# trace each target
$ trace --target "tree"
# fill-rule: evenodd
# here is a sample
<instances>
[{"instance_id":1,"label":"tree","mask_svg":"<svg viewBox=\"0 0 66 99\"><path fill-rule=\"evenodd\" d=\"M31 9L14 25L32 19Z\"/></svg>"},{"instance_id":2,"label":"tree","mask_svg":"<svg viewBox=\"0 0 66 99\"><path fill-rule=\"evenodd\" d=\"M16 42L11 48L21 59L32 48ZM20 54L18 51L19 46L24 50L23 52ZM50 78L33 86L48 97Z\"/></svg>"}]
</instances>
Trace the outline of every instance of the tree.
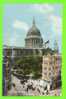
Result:
<instances>
[{"instance_id":1,"label":"tree","mask_svg":"<svg viewBox=\"0 0 66 99\"><path fill-rule=\"evenodd\" d=\"M25 56L21 58L15 62L15 66L13 67L18 66L16 67L17 73L21 74L22 73L22 75L29 75L30 73L34 73L33 74L35 78L39 78L41 76L42 72L42 57L41 56L37 56L27 55L29 56ZM20 71L19 72L19 70L20 70ZM21 71L22 71L23 72L21 72Z\"/></svg>"}]
</instances>

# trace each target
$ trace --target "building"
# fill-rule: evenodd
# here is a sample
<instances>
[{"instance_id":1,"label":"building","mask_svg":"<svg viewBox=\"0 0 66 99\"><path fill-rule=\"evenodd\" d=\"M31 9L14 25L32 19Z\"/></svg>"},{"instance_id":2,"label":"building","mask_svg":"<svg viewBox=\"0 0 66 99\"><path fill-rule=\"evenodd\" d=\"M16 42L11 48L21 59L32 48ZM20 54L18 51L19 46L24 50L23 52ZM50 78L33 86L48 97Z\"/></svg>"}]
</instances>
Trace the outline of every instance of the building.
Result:
<instances>
[{"instance_id":1,"label":"building","mask_svg":"<svg viewBox=\"0 0 66 99\"><path fill-rule=\"evenodd\" d=\"M57 53L56 53L52 55L50 54L44 55L43 57L42 70L42 79L46 81L51 84L54 78L55 80L61 73L60 74L61 70L61 55Z\"/></svg>"},{"instance_id":2,"label":"building","mask_svg":"<svg viewBox=\"0 0 66 99\"><path fill-rule=\"evenodd\" d=\"M3 49L3 55L5 56L6 55L12 57L17 57L15 56L20 57L26 55L32 54L30 55L34 54L32 55L42 55L43 49L44 51L43 45L43 41L40 31L37 27L35 21L35 20L33 17L32 27L29 29L25 38L25 47L21 47L11 46L7 46L5 45Z\"/></svg>"},{"instance_id":3,"label":"building","mask_svg":"<svg viewBox=\"0 0 66 99\"><path fill-rule=\"evenodd\" d=\"M11 58L17 57L21 57L25 55L31 55L29 54L34 55L41 55L45 54L46 51L46 54L48 50L51 54L53 51L52 49L47 47L47 48L42 47L46 45L44 44L47 44L48 43L49 45L49 40L43 44L43 38L42 38L40 30L37 28L35 21L35 20L33 17L32 27L29 29L25 38L25 47L9 46L5 45L4 47L3 45L3 56L9 56Z\"/></svg>"},{"instance_id":4,"label":"building","mask_svg":"<svg viewBox=\"0 0 66 99\"><path fill-rule=\"evenodd\" d=\"M11 65L9 61L9 57L8 56L4 56L3 61L3 95L7 95L8 93L7 94L8 91L11 87Z\"/></svg>"}]
</instances>

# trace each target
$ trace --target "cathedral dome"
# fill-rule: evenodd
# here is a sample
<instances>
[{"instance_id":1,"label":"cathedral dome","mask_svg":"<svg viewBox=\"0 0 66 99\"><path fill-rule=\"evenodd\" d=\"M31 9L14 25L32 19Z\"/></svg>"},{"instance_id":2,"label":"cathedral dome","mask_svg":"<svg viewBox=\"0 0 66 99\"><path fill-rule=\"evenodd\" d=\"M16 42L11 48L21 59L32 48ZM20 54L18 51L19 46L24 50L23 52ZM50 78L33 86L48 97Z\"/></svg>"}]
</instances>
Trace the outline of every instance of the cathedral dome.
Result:
<instances>
[{"instance_id":1,"label":"cathedral dome","mask_svg":"<svg viewBox=\"0 0 66 99\"><path fill-rule=\"evenodd\" d=\"M27 36L41 36L40 30L36 27L34 18L33 20L33 24L31 28L29 30L27 34Z\"/></svg>"},{"instance_id":2,"label":"cathedral dome","mask_svg":"<svg viewBox=\"0 0 66 99\"><path fill-rule=\"evenodd\" d=\"M32 26L29 30L25 39L25 46L28 48L41 48L43 44L43 40L41 36L40 30L36 27L34 18L33 17L33 22Z\"/></svg>"}]
</instances>

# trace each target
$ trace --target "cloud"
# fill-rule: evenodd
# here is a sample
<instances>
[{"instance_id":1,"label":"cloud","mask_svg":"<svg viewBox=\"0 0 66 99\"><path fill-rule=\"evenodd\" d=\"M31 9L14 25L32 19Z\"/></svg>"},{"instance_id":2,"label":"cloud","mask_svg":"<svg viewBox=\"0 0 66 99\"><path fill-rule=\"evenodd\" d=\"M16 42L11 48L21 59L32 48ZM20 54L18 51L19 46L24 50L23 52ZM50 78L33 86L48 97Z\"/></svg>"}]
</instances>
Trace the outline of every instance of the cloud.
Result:
<instances>
[{"instance_id":1,"label":"cloud","mask_svg":"<svg viewBox=\"0 0 66 99\"><path fill-rule=\"evenodd\" d=\"M15 20L13 26L15 28L20 29L24 29L22 30L27 31L29 28L28 24L25 22L17 20Z\"/></svg>"},{"instance_id":2,"label":"cloud","mask_svg":"<svg viewBox=\"0 0 66 99\"><path fill-rule=\"evenodd\" d=\"M15 45L16 45L17 39L18 41L18 36L16 32L14 32L13 36L10 37L10 44Z\"/></svg>"},{"instance_id":3,"label":"cloud","mask_svg":"<svg viewBox=\"0 0 66 99\"><path fill-rule=\"evenodd\" d=\"M52 13L54 11L54 7L52 5L46 4L35 4L34 6L35 10L40 11L42 13Z\"/></svg>"}]
</instances>

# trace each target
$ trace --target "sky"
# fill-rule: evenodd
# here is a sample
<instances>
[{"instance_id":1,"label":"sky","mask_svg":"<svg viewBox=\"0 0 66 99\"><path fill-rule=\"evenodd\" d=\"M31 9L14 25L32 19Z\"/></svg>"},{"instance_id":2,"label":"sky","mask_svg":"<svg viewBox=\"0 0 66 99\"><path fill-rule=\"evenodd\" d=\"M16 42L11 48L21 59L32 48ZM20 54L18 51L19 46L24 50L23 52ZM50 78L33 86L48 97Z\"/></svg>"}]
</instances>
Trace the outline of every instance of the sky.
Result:
<instances>
[{"instance_id":1,"label":"sky","mask_svg":"<svg viewBox=\"0 0 66 99\"><path fill-rule=\"evenodd\" d=\"M4 8L3 24L4 27L3 32L3 45L16 46L20 47L24 47L25 46L25 42L24 40L26 37L27 32L28 32L32 25L33 17L35 18L36 25L37 27L40 31L44 42L47 42L45 41L49 40L49 46L50 48L54 48L54 44L56 40L57 41L59 52L61 52L62 46L62 25L63 9L63 5L61 4L11 4L13 5L7 4L9 5L5 5Z\"/></svg>"}]
</instances>

